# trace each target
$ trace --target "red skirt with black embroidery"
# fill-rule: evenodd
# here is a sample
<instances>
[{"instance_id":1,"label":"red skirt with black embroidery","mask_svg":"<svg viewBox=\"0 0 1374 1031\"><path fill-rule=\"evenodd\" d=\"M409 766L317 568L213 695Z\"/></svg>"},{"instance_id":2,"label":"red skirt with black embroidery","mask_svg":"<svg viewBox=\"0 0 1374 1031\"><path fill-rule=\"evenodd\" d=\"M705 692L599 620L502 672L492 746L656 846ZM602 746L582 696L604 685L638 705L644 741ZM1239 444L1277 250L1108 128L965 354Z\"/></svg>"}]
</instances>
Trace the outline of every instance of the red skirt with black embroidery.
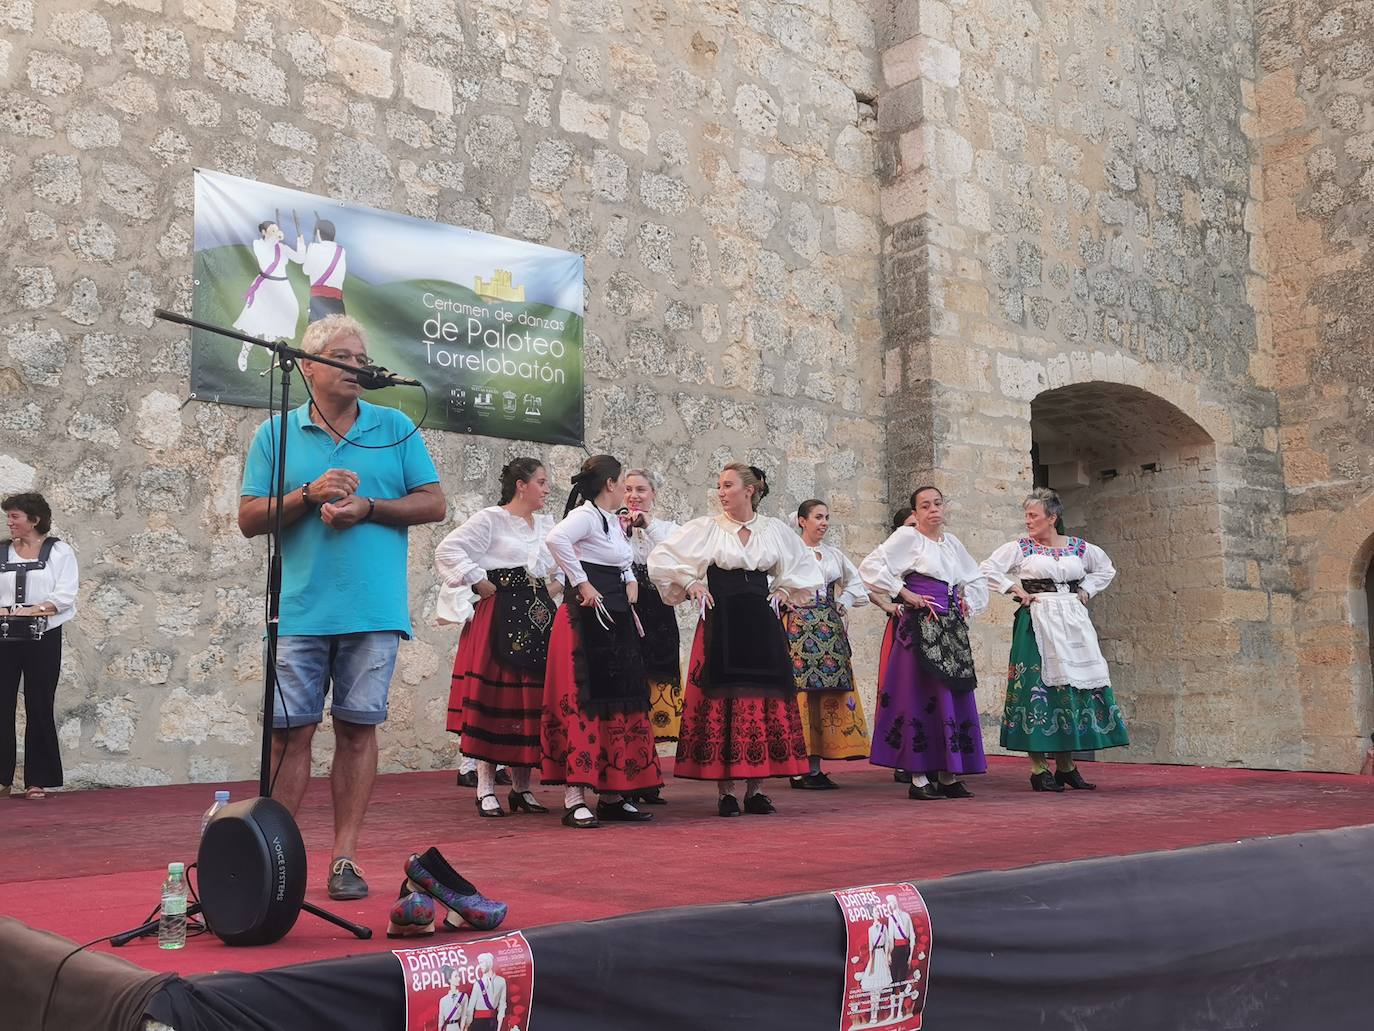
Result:
<instances>
[{"instance_id":1,"label":"red skirt with black embroidery","mask_svg":"<svg viewBox=\"0 0 1374 1031\"><path fill-rule=\"evenodd\" d=\"M550 638L543 697L541 782L545 784L569 784L608 793L623 793L659 788L663 784L646 694L644 711L598 716L581 711L574 669L574 651L579 643L566 606L559 607Z\"/></svg>"},{"instance_id":2,"label":"red skirt with black embroidery","mask_svg":"<svg viewBox=\"0 0 1374 1031\"><path fill-rule=\"evenodd\" d=\"M544 687L542 670L523 669L500 662L492 647L495 606L492 597L476 601L473 615L461 633L453 670L446 726L449 731L461 735L460 748L464 756L513 767L538 767L541 761L540 726Z\"/></svg>"},{"instance_id":3,"label":"red skirt with black embroidery","mask_svg":"<svg viewBox=\"0 0 1374 1031\"><path fill-rule=\"evenodd\" d=\"M700 675L705 666L704 624L699 622L694 637L684 695L684 709L674 768L674 777L704 780L754 779L802 775L809 771L807 749L796 695L747 697L709 695L701 688Z\"/></svg>"}]
</instances>

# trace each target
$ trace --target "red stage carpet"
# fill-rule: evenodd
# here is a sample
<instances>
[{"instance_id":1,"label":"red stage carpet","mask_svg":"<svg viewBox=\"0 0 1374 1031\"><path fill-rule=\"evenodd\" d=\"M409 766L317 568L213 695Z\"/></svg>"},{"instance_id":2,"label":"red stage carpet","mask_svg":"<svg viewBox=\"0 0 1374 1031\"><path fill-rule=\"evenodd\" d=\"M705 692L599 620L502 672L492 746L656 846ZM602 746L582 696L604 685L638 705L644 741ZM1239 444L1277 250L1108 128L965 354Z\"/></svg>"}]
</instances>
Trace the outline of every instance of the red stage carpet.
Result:
<instances>
[{"instance_id":1,"label":"red stage carpet","mask_svg":"<svg viewBox=\"0 0 1374 1031\"><path fill-rule=\"evenodd\" d=\"M664 907L750 899L901 879L928 879L961 872L1147 851L1374 822L1374 778L1098 763L1083 768L1101 787L1096 793L1032 794L1020 759L993 758L990 775L970 780L979 797L967 801L912 802L886 772L858 763L828 765L843 791L795 792L779 781L769 787L780 814L724 820L715 817L715 785L668 780L668 806L657 807L653 824L574 831L558 824L562 789L535 789L551 814L479 820L469 790L457 789L451 772L391 775L380 778L366 826L361 860L373 897L358 903L330 903L323 890L331 828L327 785L316 781L299 816L312 866L309 898L374 929L376 937L363 943L304 913L291 934L276 946L231 950L210 937L196 938L180 953L163 953L149 938L126 946L119 954L150 969L195 973L222 969L253 970L392 947L385 935L386 916L406 854L436 845L486 893L511 903L506 930ZM0 912L82 942L138 924L155 904L166 861L194 859L194 840L213 785L59 793L42 802L0 801ZM255 784L233 785L235 800L255 794Z\"/></svg>"}]
</instances>

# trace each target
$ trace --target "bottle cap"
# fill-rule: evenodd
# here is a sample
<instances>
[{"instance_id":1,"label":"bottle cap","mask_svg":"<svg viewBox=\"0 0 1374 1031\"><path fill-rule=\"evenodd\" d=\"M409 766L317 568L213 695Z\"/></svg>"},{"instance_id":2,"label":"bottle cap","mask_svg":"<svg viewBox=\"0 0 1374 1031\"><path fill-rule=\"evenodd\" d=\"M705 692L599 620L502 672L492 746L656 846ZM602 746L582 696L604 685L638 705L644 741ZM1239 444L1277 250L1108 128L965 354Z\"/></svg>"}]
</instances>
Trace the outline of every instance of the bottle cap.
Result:
<instances>
[{"instance_id":1,"label":"bottle cap","mask_svg":"<svg viewBox=\"0 0 1374 1031\"><path fill-rule=\"evenodd\" d=\"M215 797L216 801L220 801L227 802L230 797L230 792L226 790L219 790L215 792Z\"/></svg>"},{"instance_id":2,"label":"bottle cap","mask_svg":"<svg viewBox=\"0 0 1374 1031\"><path fill-rule=\"evenodd\" d=\"M184 864L181 862L170 862L168 865L168 874L182 875L184 872Z\"/></svg>"}]
</instances>

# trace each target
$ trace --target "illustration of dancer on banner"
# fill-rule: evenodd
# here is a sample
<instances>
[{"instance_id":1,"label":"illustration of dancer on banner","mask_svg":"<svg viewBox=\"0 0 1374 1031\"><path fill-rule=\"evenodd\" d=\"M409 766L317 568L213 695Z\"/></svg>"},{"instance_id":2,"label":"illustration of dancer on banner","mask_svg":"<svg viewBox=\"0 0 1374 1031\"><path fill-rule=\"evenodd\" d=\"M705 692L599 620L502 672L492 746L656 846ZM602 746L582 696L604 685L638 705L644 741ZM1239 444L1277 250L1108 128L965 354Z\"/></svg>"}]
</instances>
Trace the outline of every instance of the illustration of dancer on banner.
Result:
<instances>
[{"instance_id":1,"label":"illustration of dancer on banner","mask_svg":"<svg viewBox=\"0 0 1374 1031\"><path fill-rule=\"evenodd\" d=\"M917 1031L921 1026L927 990L932 928L928 912L918 891L909 882L852 889L834 892L846 924L847 942L845 987L840 1020L840 1031L880 1028L890 1031Z\"/></svg>"},{"instance_id":2,"label":"illustration of dancer on banner","mask_svg":"<svg viewBox=\"0 0 1374 1031\"><path fill-rule=\"evenodd\" d=\"M343 289L347 267L345 248L337 241L335 223L327 219L321 219L316 211L314 241L307 245L303 236L297 235L296 253L303 255L302 267L311 284L307 320L313 322L332 314L346 314Z\"/></svg>"},{"instance_id":3,"label":"illustration of dancer on banner","mask_svg":"<svg viewBox=\"0 0 1374 1031\"><path fill-rule=\"evenodd\" d=\"M259 270L244 297L244 307L232 326L239 331L271 341L291 340L295 337L300 310L298 301L287 275L289 261L301 262L303 258L297 251L283 243L284 235L279 225L280 215L278 210L274 219L260 223L258 227L259 236L251 245ZM245 341L238 358L238 369L246 373L253 345Z\"/></svg>"},{"instance_id":4,"label":"illustration of dancer on banner","mask_svg":"<svg viewBox=\"0 0 1374 1031\"><path fill-rule=\"evenodd\" d=\"M529 1031L532 1003L534 965L529 943L520 932L506 936L418 949L394 950L406 981L406 1031Z\"/></svg>"}]
</instances>

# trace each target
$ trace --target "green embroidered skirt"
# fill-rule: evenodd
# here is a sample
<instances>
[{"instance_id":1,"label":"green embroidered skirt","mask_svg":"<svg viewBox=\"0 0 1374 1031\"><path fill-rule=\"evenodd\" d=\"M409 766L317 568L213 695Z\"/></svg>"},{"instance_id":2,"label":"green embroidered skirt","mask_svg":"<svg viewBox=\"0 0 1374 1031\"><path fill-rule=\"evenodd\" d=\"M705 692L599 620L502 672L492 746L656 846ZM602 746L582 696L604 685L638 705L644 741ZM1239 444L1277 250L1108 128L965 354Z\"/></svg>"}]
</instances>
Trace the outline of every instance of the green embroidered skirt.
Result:
<instances>
[{"instance_id":1,"label":"green embroidered skirt","mask_svg":"<svg viewBox=\"0 0 1374 1031\"><path fill-rule=\"evenodd\" d=\"M1041 659L1028 608L1017 609L1013 626L1007 693L1000 737L1002 747L1016 751L1050 752L1099 750L1129 744L1127 728L1110 686L1092 690L1081 690L1067 685L1047 686L1041 680Z\"/></svg>"}]
</instances>

